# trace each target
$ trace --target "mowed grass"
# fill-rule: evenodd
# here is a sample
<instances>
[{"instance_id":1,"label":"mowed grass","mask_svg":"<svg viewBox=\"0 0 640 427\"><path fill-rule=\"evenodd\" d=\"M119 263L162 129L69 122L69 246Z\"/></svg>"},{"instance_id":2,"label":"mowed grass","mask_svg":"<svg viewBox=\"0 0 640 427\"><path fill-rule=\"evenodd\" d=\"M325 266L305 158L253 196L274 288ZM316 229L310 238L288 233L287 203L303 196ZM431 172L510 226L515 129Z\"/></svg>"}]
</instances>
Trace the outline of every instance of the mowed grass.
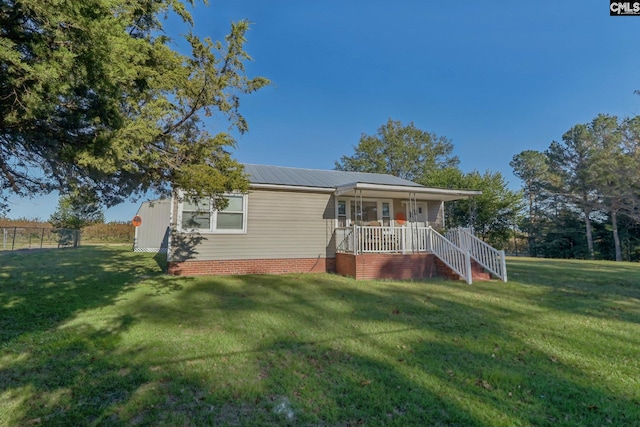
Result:
<instances>
[{"instance_id":1,"label":"mowed grass","mask_svg":"<svg viewBox=\"0 0 640 427\"><path fill-rule=\"evenodd\" d=\"M560 425L575 426L640 426L640 265L626 263L509 259L510 282L488 281L469 286L460 281L398 282L353 280L332 275L304 275L180 278L161 274L161 257L130 252L127 247L85 247L70 249L0 255L0 426L46 425L236 425L355 426L359 425L494 426Z\"/></svg>"}]
</instances>

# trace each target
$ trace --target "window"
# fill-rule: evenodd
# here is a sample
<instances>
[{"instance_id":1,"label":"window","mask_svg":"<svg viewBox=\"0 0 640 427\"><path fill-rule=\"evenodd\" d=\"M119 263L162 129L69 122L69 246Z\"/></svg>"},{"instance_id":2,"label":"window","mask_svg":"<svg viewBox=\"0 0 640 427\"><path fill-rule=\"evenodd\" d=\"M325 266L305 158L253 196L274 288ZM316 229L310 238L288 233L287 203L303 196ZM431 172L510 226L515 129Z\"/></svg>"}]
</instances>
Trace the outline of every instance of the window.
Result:
<instances>
[{"instance_id":1,"label":"window","mask_svg":"<svg viewBox=\"0 0 640 427\"><path fill-rule=\"evenodd\" d=\"M209 230L211 227L210 198L206 198L196 201L184 199L182 205L181 229L188 229Z\"/></svg>"},{"instance_id":2,"label":"window","mask_svg":"<svg viewBox=\"0 0 640 427\"><path fill-rule=\"evenodd\" d=\"M385 226L390 226L391 221L390 214L390 204L387 202L383 202L382 205L382 225Z\"/></svg>"},{"instance_id":3,"label":"window","mask_svg":"<svg viewBox=\"0 0 640 427\"><path fill-rule=\"evenodd\" d=\"M338 200L338 210L337 214L338 222L338 227L345 227L347 226L347 222L346 201L342 200Z\"/></svg>"},{"instance_id":4,"label":"window","mask_svg":"<svg viewBox=\"0 0 640 427\"><path fill-rule=\"evenodd\" d=\"M373 225L377 222L377 225L392 226L393 209L392 200L388 199L379 200L373 199L364 199L355 201L352 199L337 200L336 209L337 227L347 227L355 224L368 226Z\"/></svg>"},{"instance_id":5,"label":"window","mask_svg":"<svg viewBox=\"0 0 640 427\"><path fill-rule=\"evenodd\" d=\"M244 196L227 196L228 205L223 209L213 213L217 212L217 230L243 230L244 214Z\"/></svg>"},{"instance_id":6,"label":"window","mask_svg":"<svg viewBox=\"0 0 640 427\"><path fill-rule=\"evenodd\" d=\"M227 206L221 209L216 209L214 202L211 198L207 197L196 200L190 200L186 196L179 206L179 223L181 231L195 231L215 233L246 233L247 195L225 195L224 197L227 201Z\"/></svg>"},{"instance_id":7,"label":"window","mask_svg":"<svg viewBox=\"0 0 640 427\"><path fill-rule=\"evenodd\" d=\"M353 200L350 204L351 212L351 220L359 225L366 225L369 223L374 222L378 220L378 203L375 201L362 201L362 203L358 202L357 205ZM362 209L360 212L360 207Z\"/></svg>"}]
</instances>

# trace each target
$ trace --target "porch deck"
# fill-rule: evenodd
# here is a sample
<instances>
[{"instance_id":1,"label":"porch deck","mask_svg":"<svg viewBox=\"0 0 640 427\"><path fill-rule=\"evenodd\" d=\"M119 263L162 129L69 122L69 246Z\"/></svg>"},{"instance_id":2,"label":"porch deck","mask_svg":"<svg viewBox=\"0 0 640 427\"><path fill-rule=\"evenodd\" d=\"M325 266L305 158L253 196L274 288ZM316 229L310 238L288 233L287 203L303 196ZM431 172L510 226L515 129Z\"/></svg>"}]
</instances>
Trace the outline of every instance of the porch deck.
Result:
<instances>
[{"instance_id":1,"label":"porch deck","mask_svg":"<svg viewBox=\"0 0 640 427\"><path fill-rule=\"evenodd\" d=\"M442 264L452 272L444 275L457 275L471 285L473 279L472 260L506 282L506 268L504 251L499 251L478 239L466 229L457 229L447 235L452 239L445 237L429 226L421 226L415 223L409 223L404 226L362 226L340 227L335 230L337 269L339 274L343 274L340 270L340 258L350 259L341 263L348 266L345 270L346 275L358 277L353 272L357 271L358 260L377 267L380 277L397 278L421 278L434 276L434 270L438 270L442 276L443 268L437 265ZM380 269L380 262L385 262L387 273ZM411 263L406 255L411 255L415 260ZM379 254L379 259L375 260L370 256ZM405 272L399 270L408 270L410 277L406 277ZM417 259L420 265L414 265Z\"/></svg>"},{"instance_id":2,"label":"porch deck","mask_svg":"<svg viewBox=\"0 0 640 427\"><path fill-rule=\"evenodd\" d=\"M414 223L408 223L402 227L376 226L359 226L355 225L336 229L336 249L337 257L341 254L349 254L355 257L353 262L358 266L358 256L377 254L422 255L420 263L425 265L417 269L411 263L407 263L408 258L397 257L385 259L386 271L393 271L398 270L396 274L385 278L414 278L434 277L435 266L437 262L435 258L443 263L454 273L471 283L471 260L468 252L463 251L430 226L420 226ZM407 277L402 270L408 268L412 271L411 277ZM361 260L367 260L367 264L372 264L373 259L369 256ZM380 274L385 277L381 269ZM438 269L441 273L443 268Z\"/></svg>"},{"instance_id":3,"label":"porch deck","mask_svg":"<svg viewBox=\"0 0 640 427\"><path fill-rule=\"evenodd\" d=\"M382 226L355 226L336 228L336 251L340 253L350 253L354 254L373 253L402 253L431 252L432 242L430 239L432 227L416 226L402 226L398 227Z\"/></svg>"}]
</instances>

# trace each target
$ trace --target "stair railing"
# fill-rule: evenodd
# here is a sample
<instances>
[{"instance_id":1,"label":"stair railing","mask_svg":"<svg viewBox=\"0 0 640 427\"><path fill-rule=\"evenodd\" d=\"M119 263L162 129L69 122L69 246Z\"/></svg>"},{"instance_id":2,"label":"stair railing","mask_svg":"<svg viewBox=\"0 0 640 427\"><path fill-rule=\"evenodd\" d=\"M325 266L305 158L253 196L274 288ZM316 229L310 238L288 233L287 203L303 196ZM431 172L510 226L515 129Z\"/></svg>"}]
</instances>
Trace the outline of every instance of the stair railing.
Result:
<instances>
[{"instance_id":1,"label":"stair railing","mask_svg":"<svg viewBox=\"0 0 640 427\"><path fill-rule=\"evenodd\" d=\"M427 245L433 254L436 256L445 264L464 279L467 284L472 284L472 279L471 258L468 250L464 250L459 247L450 240L446 238L431 227L427 227L426 237L428 242Z\"/></svg>"},{"instance_id":2,"label":"stair railing","mask_svg":"<svg viewBox=\"0 0 640 427\"><path fill-rule=\"evenodd\" d=\"M504 282L507 282L507 276L505 252L494 248L475 236L469 228L457 228L447 231L447 238L456 244L463 250L468 250L472 258L493 275L499 278Z\"/></svg>"}]
</instances>

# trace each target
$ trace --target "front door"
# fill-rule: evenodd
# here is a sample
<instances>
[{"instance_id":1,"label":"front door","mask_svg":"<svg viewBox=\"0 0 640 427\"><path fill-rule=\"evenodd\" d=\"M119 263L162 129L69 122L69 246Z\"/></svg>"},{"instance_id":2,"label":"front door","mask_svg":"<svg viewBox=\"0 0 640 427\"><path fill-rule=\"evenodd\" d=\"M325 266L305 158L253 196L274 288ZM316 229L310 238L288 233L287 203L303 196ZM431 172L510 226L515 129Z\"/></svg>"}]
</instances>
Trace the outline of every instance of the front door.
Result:
<instances>
[{"instance_id":1,"label":"front door","mask_svg":"<svg viewBox=\"0 0 640 427\"><path fill-rule=\"evenodd\" d=\"M414 222L418 223L418 226L426 226L428 221L427 208L427 202L416 202L414 208L414 204L407 204L407 217L410 222Z\"/></svg>"},{"instance_id":2,"label":"front door","mask_svg":"<svg viewBox=\"0 0 640 427\"><path fill-rule=\"evenodd\" d=\"M426 251L427 247L426 236L424 228L428 225L427 204L426 202L418 202L407 205L407 216L410 228L410 238L408 243L409 247L412 251L417 251L419 252Z\"/></svg>"}]
</instances>

